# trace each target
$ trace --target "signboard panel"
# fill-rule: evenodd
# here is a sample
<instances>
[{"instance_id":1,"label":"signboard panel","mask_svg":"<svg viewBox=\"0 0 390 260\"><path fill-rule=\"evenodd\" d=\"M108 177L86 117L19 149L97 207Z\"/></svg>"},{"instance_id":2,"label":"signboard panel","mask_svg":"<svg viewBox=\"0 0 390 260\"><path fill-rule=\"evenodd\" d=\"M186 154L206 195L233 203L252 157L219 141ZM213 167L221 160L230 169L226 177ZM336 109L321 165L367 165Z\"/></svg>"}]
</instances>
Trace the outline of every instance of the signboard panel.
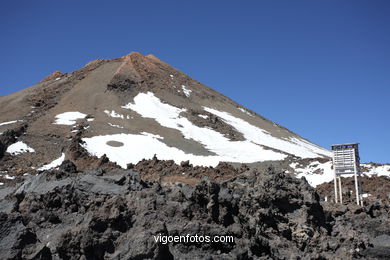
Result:
<instances>
[{"instance_id":1,"label":"signboard panel","mask_svg":"<svg viewBox=\"0 0 390 260\"><path fill-rule=\"evenodd\" d=\"M339 200L342 204L342 194L341 175L353 174L355 178L355 188L357 204L360 205L362 204L360 193L360 188L358 180L358 174L360 177L360 161L358 147L358 143L352 143L348 144L344 144L332 145L333 157L334 180L335 192L335 200L336 204Z\"/></svg>"}]
</instances>

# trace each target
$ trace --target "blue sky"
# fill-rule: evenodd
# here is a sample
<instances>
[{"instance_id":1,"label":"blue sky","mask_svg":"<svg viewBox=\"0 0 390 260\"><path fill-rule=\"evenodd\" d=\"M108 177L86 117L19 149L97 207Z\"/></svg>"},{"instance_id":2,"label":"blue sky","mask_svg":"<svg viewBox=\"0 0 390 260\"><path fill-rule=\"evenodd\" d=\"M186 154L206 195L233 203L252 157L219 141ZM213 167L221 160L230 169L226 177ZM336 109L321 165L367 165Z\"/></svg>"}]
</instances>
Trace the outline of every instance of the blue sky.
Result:
<instances>
[{"instance_id":1,"label":"blue sky","mask_svg":"<svg viewBox=\"0 0 390 260\"><path fill-rule=\"evenodd\" d=\"M55 70L70 72L84 66L88 61L98 58L113 58L122 56L132 51L138 51L146 55L150 53L258 113L286 127L304 137L326 148L334 143L361 142L361 161L390 162L390 1L369 0L275 1L119 1L16 1L0 2L0 95L7 95L34 84ZM347 110L343 113L338 113L341 107Z\"/></svg>"}]
</instances>

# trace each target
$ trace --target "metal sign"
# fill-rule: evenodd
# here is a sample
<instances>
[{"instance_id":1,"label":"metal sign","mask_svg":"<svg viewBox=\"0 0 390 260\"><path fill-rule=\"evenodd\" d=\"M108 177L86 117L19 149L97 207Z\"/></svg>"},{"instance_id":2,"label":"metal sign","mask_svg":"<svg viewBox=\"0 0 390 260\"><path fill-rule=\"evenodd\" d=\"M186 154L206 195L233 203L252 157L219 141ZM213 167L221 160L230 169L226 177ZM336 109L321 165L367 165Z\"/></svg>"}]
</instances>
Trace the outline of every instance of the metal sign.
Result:
<instances>
[{"instance_id":1,"label":"metal sign","mask_svg":"<svg viewBox=\"0 0 390 260\"><path fill-rule=\"evenodd\" d=\"M334 180L335 196L335 203L339 202L342 203L342 188L341 175L353 174L355 179L355 186L356 200L358 205L362 205L362 202L360 188L358 177L360 177L360 161L358 147L359 143L352 143L348 144L344 144L332 145L333 157Z\"/></svg>"}]
</instances>

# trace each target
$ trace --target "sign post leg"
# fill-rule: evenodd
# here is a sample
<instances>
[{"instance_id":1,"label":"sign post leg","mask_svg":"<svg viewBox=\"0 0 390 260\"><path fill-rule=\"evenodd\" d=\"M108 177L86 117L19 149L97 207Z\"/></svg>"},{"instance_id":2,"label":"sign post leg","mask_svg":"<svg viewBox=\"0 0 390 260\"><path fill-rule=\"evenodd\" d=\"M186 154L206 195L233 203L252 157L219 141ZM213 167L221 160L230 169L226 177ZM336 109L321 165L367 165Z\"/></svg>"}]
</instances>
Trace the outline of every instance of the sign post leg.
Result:
<instances>
[{"instance_id":1,"label":"sign post leg","mask_svg":"<svg viewBox=\"0 0 390 260\"><path fill-rule=\"evenodd\" d=\"M340 203L342 204L343 203L342 196L342 190L341 181L341 177L340 176L338 177L339 183L339 190L340 194L339 192L340 196Z\"/></svg>"},{"instance_id":2,"label":"sign post leg","mask_svg":"<svg viewBox=\"0 0 390 260\"><path fill-rule=\"evenodd\" d=\"M337 177L335 173L334 182L335 196L335 203L338 203L338 197L337 182Z\"/></svg>"}]
</instances>

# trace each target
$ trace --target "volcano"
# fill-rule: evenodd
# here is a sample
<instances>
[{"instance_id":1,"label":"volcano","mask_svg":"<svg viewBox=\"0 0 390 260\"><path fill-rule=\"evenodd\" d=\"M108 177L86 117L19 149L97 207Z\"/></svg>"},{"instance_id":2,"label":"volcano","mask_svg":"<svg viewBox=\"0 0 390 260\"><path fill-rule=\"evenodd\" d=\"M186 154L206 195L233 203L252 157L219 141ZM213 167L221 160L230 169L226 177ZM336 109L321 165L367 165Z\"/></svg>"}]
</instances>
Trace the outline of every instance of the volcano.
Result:
<instances>
[{"instance_id":1,"label":"volcano","mask_svg":"<svg viewBox=\"0 0 390 260\"><path fill-rule=\"evenodd\" d=\"M380 178L364 178L365 207L359 207L353 201L349 206L331 203L332 183L333 174L330 151L318 146L281 126L259 115L200 83L151 55L143 56L137 52L117 59L92 61L73 73L54 72L34 86L0 99L0 259L286 259L286 255L293 259L387 259L390 253L389 204L374 200L378 197L385 200L390 188L390 165L364 164L362 168L368 176L381 174ZM156 238L198 236L215 238L221 236L232 238L230 241L163 243ZM352 179L346 179L345 202L351 202ZM311 187L318 185L319 194Z\"/></svg>"},{"instance_id":2,"label":"volcano","mask_svg":"<svg viewBox=\"0 0 390 260\"><path fill-rule=\"evenodd\" d=\"M90 167L91 161L89 157L102 158L125 169L128 164L134 164L143 159L151 159L155 154L159 159L173 160L177 163L184 161L201 166L216 166L219 162L250 163L274 160L282 160L289 156L304 158L329 158L331 153L277 124L236 103L230 99L193 79L152 55L145 56L135 51L128 55L117 59L91 61L82 68L71 73L54 72L37 84L22 91L6 96L0 97L0 156L3 157L1 165L3 171L10 167L17 168L24 173L27 169L46 170L57 166L65 159L71 160L81 169Z\"/></svg>"}]
</instances>

